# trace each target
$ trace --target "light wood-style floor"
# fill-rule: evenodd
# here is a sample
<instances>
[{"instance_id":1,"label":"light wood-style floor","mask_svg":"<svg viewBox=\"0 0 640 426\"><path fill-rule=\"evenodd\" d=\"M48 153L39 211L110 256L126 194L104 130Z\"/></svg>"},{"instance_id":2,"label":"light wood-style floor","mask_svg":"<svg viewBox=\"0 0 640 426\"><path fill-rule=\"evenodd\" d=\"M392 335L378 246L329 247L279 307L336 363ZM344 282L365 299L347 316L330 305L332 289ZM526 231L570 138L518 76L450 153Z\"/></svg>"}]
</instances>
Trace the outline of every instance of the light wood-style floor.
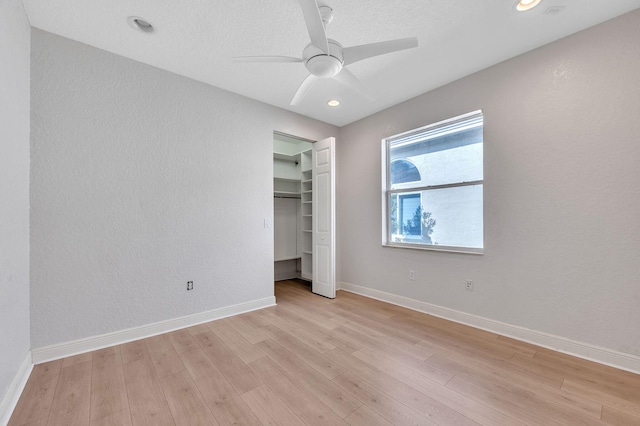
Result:
<instances>
[{"instance_id":1,"label":"light wood-style floor","mask_svg":"<svg viewBox=\"0 0 640 426\"><path fill-rule=\"evenodd\" d=\"M9 425L267 425L497 425L640 425L640 376L607 367L342 291L332 300L312 295L305 284L293 280L276 283L277 306L126 344L35 366Z\"/></svg>"}]
</instances>

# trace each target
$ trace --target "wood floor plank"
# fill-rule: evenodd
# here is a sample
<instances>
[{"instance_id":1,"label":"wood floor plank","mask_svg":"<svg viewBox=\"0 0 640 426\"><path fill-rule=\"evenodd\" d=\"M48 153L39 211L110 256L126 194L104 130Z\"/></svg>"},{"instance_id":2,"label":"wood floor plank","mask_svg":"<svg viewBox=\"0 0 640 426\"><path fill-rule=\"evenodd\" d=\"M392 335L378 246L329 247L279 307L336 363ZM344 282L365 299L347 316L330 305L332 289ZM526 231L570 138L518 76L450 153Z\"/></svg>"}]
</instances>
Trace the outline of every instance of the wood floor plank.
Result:
<instances>
[{"instance_id":1,"label":"wood floor plank","mask_svg":"<svg viewBox=\"0 0 640 426\"><path fill-rule=\"evenodd\" d=\"M548 386L506 370L497 368L485 362L473 360L468 357L458 358L446 358L435 354L425 362L439 367L458 377L463 377L473 381L477 379L491 382L511 389L514 395L518 393L534 394L543 401L551 402L556 405L560 405L570 410L575 410L583 414L596 418L601 418L602 404L590 400L562 390L553 386Z\"/></svg>"},{"instance_id":2,"label":"wood floor plank","mask_svg":"<svg viewBox=\"0 0 640 426\"><path fill-rule=\"evenodd\" d=\"M232 351L247 364L264 357L265 355L254 345L239 334L225 319L220 320L209 323L210 330L214 332L229 348Z\"/></svg>"},{"instance_id":3,"label":"wood floor plank","mask_svg":"<svg viewBox=\"0 0 640 426\"><path fill-rule=\"evenodd\" d=\"M590 425L594 426L604 424L600 420L580 413L576 411L562 408L543 400L540 396L533 393L506 387L499 384L480 380L472 380L468 377L461 378L457 376L452 380L446 386L479 401L488 402L502 410L506 413L530 424L549 425Z\"/></svg>"},{"instance_id":4,"label":"wood floor plank","mask_svg":"<svg viewBox=\"0 0 640 426\"><path fill-rule=\"evenodd\" d=\"M216 419L220 425L259 425L260 423L241 397L225 377L201 349L185 352L181 354L182 360L208 406Z\"/></svg>"},{"instance_id":5,"label":"wood floor plank","mask_svg":"<svg viewBox=\"0 0 640 426\"><path fill-rule=\"evenodd\" d=\"M625 412L605 405L602 412L602 419L606 424L620 426L636 426L640 425L640 417Z\"/></svg>"},{"instance_id":6,"label":"wood floor plank","mask_svg":"<svg viewBox=\"0 0 640 426\"><path fill-rule=\"evenodd\" d=\"M516 419L519 421L532 426L543 426L548 425L559 426L561 423L545 417L522 407L514 403L510 400L506 401L502 399L483 388L474 385L456 377L445 386L449 389L477 402L490 407Z\"/></svg>"},{"instance_id":7,"label":"wood floor plank","mask_svg":"<svg viewBox=\"0 0 640 426\"><path fill-rule=\"evenodd\" d=\"M159 378L159 381L176 425L183 425L188 426L192 425L213 426L217 426L218 423L209 409L196 385L187 371L185 369L172 375L166 375Z\"/></svg>"},{"instance_id":8,"label":"wood floor plank","mask_svg":"<svg viewBox=\"0 0 640 426\"><path fill-rule=\"evenodd\" d=\"M93 357L91 377L91 420L97 420L129 409L127 394L119 346L98 350Z\"/></svg>"},{"instance_id":9,"label":"wood floor plank","mask_svg":"<svg viewBox=\"0 0 640 426\"><path fill-rule=\"evenodd\" d=\"M349 319L354 323L365 326L382 334L391 343L405 345L405 344L412 345L423 339L420 337L405 328L390 323L390 318L377 319L374 317L368 317L369 311L357 311L340 314L340 317Z\"/></svg>"},{"instance_id":10,"label":"wood floor plank","mask_svg":"<svg viewBox=\"0 0 640 426\"><path fill-rule=\"evenodd\" d=\"M532 357L521 353L515 353L510 360L506 361L500 360L496 362L490 359L483 359L479 362L485 361L494 365L499 368L518 373L531 379L550 386L561 387L564 377L561 372L552 370L534 363ZM463 354L457 354L460 356L469 357Z\"/></svg>"},{"instance_id":11,"label":"wood floor plank","mask_svg":"<svg viewBox=\"0 0 640 426\"><path fill-rule=\"evenodd\" d=\"M468 325L447 320L446 319L416 311L411 311L405 318L421 327L425 326L431 329L443 331L454 335L467 336L489 342L497 340L498 336L497 334L492 332L475 328Z\"/></svg>"},{"instance_id":12,"label":"wood floor plank","mask_svg":"<svg viewBox=\"0 0 640 426\"><path fill-rule=\"evenodd\" d=\"M347 372L342 374L333 380L351 394L357 397L362 403L370 408L395 425L424 425L431 426L436 424L426 418L397 400L388 396L350 373Z\"/></svg>"},{"instance_id":13,"label":"wood floor plank","mask_svg":"<svg viewBox=\"0 0 640 426\"><path fill-rule=\"evenodd\" d=\"M251 367L273 393L286 403L289 408L307 425L312 426L322 426L343 425L347 424L340 417L321 401L306 390L298 388L286 377L286 373L275 362L268 358L262 358L250 364Z\"/></svg>"},{"instance_id":14,"label":"wood floor plank","mask_svg":"<svg viewBox=\"0 0 640 426\"><path fill-rule=\"evenodd\" d=\"M242 336L248 341L253 344L257 343L264 340L269 337L263 334L259 329L254 327L245 320L246 314L230 317L228 319L229 324Z\"/></svg>"},{"instance_id":15,"label":"wood floor plank","mask_svg":"<svg viewBox=\"0 0 640 426\"><path fill-rule=\"evenodd\" d=\"M375 349L365 348L353 353L354 356L370 364L378 366L384 371L392 369L397 370L410 375L416 374L421 375L439 384L446 384L454 376L450 373L440 369L432 367L428 364L411 358L399 360L396 356L388 356L388 351L384 350L380 351Z\"/></svg>"},{"instance_id":16,"label":"wood floor plank","mask_svg":"<svg viewBox=\"0 0 640 426\"><path fill-rule=\"evenodd\" d=\"M121 350L120 346L114 346L94 351L93 353L92 362L92 369L101 369L106 367L115 363L122 364Z\"/></svg>"},{"instance_id":17,"label":"wood floor plank","mask_svg":"<svg viewBox=\"0 0 640 426\"><path fill-rule=\"evenodd\" d=\"M57 385L47 424L52 425L70 426L71 425L87 425L90 421L91 372L92 368L91 357L84 357L84 361L78 363L76 359L67 367L63 365Z\"/></svg>"},{"instance_id":18,"label":"wood floor plank","mask_svg":"<svg viewBox=\"0 0 640 426\"><path fill-rule=\"evenodd\" d=\"M518 353L528 356L533 357L540 348L541 347L525 342L519 341L515 339L504 336L497 336L497 341L506 346L514 350Z\"/></svg>"},{"instance_id":19,"label":"wood floor plank","mask_svg":"<svg viewBox=\"0 0 640 426\"><path fill-rule=\"evenodd\" d=\"M264 317L270 322L281 329L294 336L298 339L322 353L336 348L335 346L325 341L312 333L310 333L302 327L295 323L295 320L291 321L291 316L285 313L280 312L276 313L272 313Z\"/></svg>"},{"instance_id":20,"label":"wood floor plank","mask_svg":"<svg viewBox=\"0 0 640 426\"><path fill-rule=\"evenodd\" d=\"M580 378L606 384L632 393L640 387L640 375L590 361L547 349L542 348L533 356L537 360L546 363L553 363L561 367L565 371L565 375L569 378Z\"/></svg>"},{"instance_id":21,"label":"wood floor plank","mask_svg":"<svg viewBox=\"0 0 640 426\"><path fill-rule=\"evenodd\" d=\"M423 376L410 373L403 369L388 368L389 362L379 362L374 357L366 361L368 364L377 369L384 372L419 391L450 407L454 407L463 414L479 423L487 425L501 424L518 424L522 425L524 422L504 413L496 407L490 404L476 403L474 399L452 390Z\"/></svg>"},{"instance_id":22,"label":"wood floor plank","mask_svg":"<svg viewBox=\"0 0 640 426\"><path fill-rule=\"evenodd\" d=\"M182 329L171 332L167 334L174 348L178 354L187 351L192 350L198 347L190 332L186 329Z\"/></svg>"},{"instance_id":23,"label":"wood floor plank","mask_svg":"<svg viewBox=\"0 0 640 426\"><path fill-rule=\"evenodd\" d=\"M145 339L144 340L158 377L162 377L166 375L173 375L183 370L184 367L177 352L174 347L168 334L163 334Z\"/></svg>"},{"instance_id":24,"label":"wood floor plank","mask_svg":"<svg viewBox=\"0 0 640 426\"><path fill-rule=\"evenodd\" d=\"M515 349L498 341L495 335L486 340L479 336L470 336L465 333L459 333L435 327L426 326L418 324L412 330L425 338L416 345L420 346L423 341L434 342L451 350L474 352L479 356L481 356L492 359L508 360L512 358L516 351Z\"/></svg>"},{"instance_id":25,"label":"wood floor plank","mask_svg":"<svg viewBox=\"0 0 640 426\"><path fill-rule=\"evenodd\" d=\"M292 313L292 317L290 320L297 322L310 332L316 334L325 342L350 353L363 347L351 340L344 339L335 335L331 331L343 324L343 320L332 317L328 317L325 309L319 313L308 315L304 318L300 312ZM308 304L303 307L299 307L301 312L315 312L311 307L312 304ZM297 305L290 304L285 305L284 310L294 312L288 308ZM326 324L328 320L331 322L331 326L323 327L316 324Z\"/></svg>"},{"instance_id":26,"label":"wood floor plank","mask_svg":"<svg viewBox=\"0 0 640 426\"><path fill-rule=\"evenodd\" d=\"M314 328L319 328L323 330L329 331L342 324L336 319L327 315L326 311L320 311L309 308L313 306L313 301L303 304L287 303L279 306L280 310L288 311L292 315L296 315L300 320L304 326L310 326Z\"/></svg>"},{"instance_id":27,"label":"wood floor plank","mask_svg":"<svg viewBox=\"0 0 640 426\"><path fill-rule=\"evenodd\" d=\"M264 384L242 395L242 397L261 422L262 424L267 425L298 426L304 423Z\"/></svg>"},{"instance_id":28,"label":"wood floor plank","mask_svg":"<svg viewBox=\"0 0 640 426\"><path fill-rule=\"evenodd\" d=\"M223 341L215 335L212 331L197 334L195 338L201 348L237 391L241 395L263 384L261 380L256 376L248 365L242 361L240 357L227 347Z\"/></svg>"},{"instance_id":29,"label":"wood floor plank","mask_svg":"<svg viewBox=\"0 0 640 426\"><path fill-rule=\"evenodd\" d=\"M561 388L563 390L600 403L607 406L626 412L636 417L640 417L640 404L635 403L595 388L588 386L581 382L575 381L575 379L565 379Z\"/></svg>"},{"instance_id":30,"label":"wood floor plank","mask_svg":"<svg viewBox=\"0 0 640 426\"><path fill-rule=\"evenodd\" d=\"M567 374L572 382L584 388L589 388L598 393L609 395L625 400L637 405L640 405L640 386L632 386L628 383L617 379L604 379L601 377L594 377L592 376L588 378L576 377L573 372Z\"/></svg>"},{"instance_id":31,"label":"wood floor plank","mask_svg":"<svg viewBox=\"0 0 640 426\"><path fill-rule=\"evenodd\" d=\"M364 405L345 418L345 420L349 425L354 426L392 426L392 423L389 422L368 407Z\"/></svg>"},{"instance_id":32,"label":"wood floor plank","mask_svg":"<svg viewBox=\"0 0 640 426\"><path fill-rule=\"evenodd\" d=\"M300 358L304 359L308 364L321 374L330 379L332 379L343 372L341 368L335 365L330 359L306 344L275 326L267 323L263 327L265 334L291 352L296 354Z\"/></svg>"},{"instance_id":33,"label":"wood floor plank","mask_svg":"<svg viewBox=\"0 0 640 426\"><path fill-rule=\"evenodd\" d=\"M20 424L20 426L46 426L48 421L48 416L46 416L34 420L27 423Z\"/></svg>"},{"instance_id":34,"label":"wood floor plank","mask_svg":"<svg viewBox=\"0 0 640 426\"><path fill-rule=\"evenodd\" d=\"M360 401L350 395L337 385L319 373L295 355L287 350L276 342L270 339L257 344L268 356L286 372L288 378L291 382L313 394L322 401L342 418L346 417L362 405Z\"/></svg>"},{"instance_id":35,"label":"wood floor plank","mask_svg":"<svg viewBox=\"0 0 640 426\"><path fill-rule=\"evenodd\" d=\"M465 370L461 368L456 378L462 378L465 382L484 389L490 392L497 397L521 406L526 409L556 420L561 423L573 422L577 424L592 425L602 424L599 420L601 411L601 405L570 394L563 391L550 388L535 388L533 383L529 386L521 382L519 387L512 381L501 379L481 371Z\"/></svg>"},{"instance_id":36,"label":"wood floor plank","mask_svg":"<svg viewBox=\"0 0 640 426\"><path fill-rule=\"evenodd\" d=\"M48 418L57 385L63 364L63 360L58 360L36 365L34 366L26 385L13 413L9 422L10 426L26 424L44 418L45 424Z\"/></svg>"},{"instance_id":37,"label":"wood floor plank","mask_svg":"<svg viewBox=\"0 0 640 426\"><path fill-rule=\"evenodd\" d=\"M125 410L97 419L91 421L90 426L131 426L131 416L129 410Z\"/></svg>"},{"instance_id":38,"label":"wood floor plank","mask_svg":"<svg viewBox=\"0 0 640 426\"><path fill-rule=\"evenodd\" d=\"M449 405L445 404L393 377L385 372L372 367L350 354L337 349L327 354L345 370L354 374L386 394L399 400L408 406L437 424L457 426L475 426L480 424L463 415L456 410L461 402L459 398L454 400L445 400ZM491 420L501 420L501 424L510 424L497 416L493 416ZM445 394L449 392L445 387L440 387ZM433 383L434 388L439 385ZM491 409L485 409L488 413ZM434 391L428 394L433 395Z\"/></svg>"},{"instance_id":39,"label":"wood floor plank","mask_svg":"<svg viewBox=\"0 0 640 426\"><path fill-rule=\"evenodd\" d=\"M360 344L364 348L370 349L375 351L399 362L408 361L406 362L419 361L423 361L434 354L416 345L400 346L387 344L383 337L373 337L364 334L350 327L340 327L336 328L332 333L344 339L349 339Z\"/></svg>"},{"instance_id":40,"label":"wood floor plank","mask_svg":"<svg viewBox=\"0 0 640 426\"><path fill-rule=\"evenodd\" d=\"M93 352L88 352L81 354L64 358L63 363L63 368L66 367L81 363L88 362L92 362Z\"/></svg>"},{"instance_id":41,"label":"wood floor plank","mask_svg":"<svg viewBox=\"0 0 640 426\"><path fill-rule=\"evenodd\" d=\"M209 331L209 329L207 323L204 323L196 325L187 328L187 331L193 336L200 333L204 332Z\"/></svg>"},{"instance_id":42,"label":"wood floor plank","mask_svg":"<svg viewBox=\"0 0 640 426\"><path fill-rule=\"evenodd\" d=\"M150 356L144 340L138 340L119 345L123 364L139 360Z\"/></svg>"},{"instance_id":43,"label":"wood floor plank","mask_svg":"<svg viewBox=\"0 0 640 426\"><path fill-rule=\"evenodd\" d=\"M366 301L362 300L355 301L344 298L340 298L335 300L333 308L341 312L341 316L347 316L350 314L355 314L365 316L369 318L374 318L380 321L384 321L394 316L396 314L372 308Z\"/></svg>"},{"instance_id":44,"label":"wood floor plank","mask_svg":"<svg viewBox=\"0 0 640 426\"><path fill-rule=\"evenodd\" d=\"M146 357L141 359L123 364L123 368L133 426L160 425L175 425L170 410L159 383L156 371L150 358Z\"/></svg>"}]
</instances>

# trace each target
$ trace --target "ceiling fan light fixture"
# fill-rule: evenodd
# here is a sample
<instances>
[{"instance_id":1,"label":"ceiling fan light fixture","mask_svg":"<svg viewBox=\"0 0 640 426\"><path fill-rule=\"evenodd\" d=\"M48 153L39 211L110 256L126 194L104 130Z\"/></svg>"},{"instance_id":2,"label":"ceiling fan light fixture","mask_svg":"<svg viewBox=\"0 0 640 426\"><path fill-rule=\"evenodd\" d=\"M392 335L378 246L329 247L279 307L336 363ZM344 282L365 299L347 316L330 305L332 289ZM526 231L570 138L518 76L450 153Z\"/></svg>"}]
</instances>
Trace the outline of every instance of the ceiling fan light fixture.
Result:
<instances>
[{"instance_id":1,"label":"ceiling fan light fixture","mask_svg":"<svg viewBox=\"0 0 640 426\"><path fill-rule=\"evenodd\" d=\"M522 12L530 10L537 6L541 1L542 0L519 0L515 7L517 11Z\"/></svg>"},{"instance_id":2,"label":"ceiling fan light fixture","mask_svg":"<svg viewBox=\"0 0 640 426\"><path fill-rule=\"evenodd\" d=\"M334 99L327 101L327 105L330 107L336 107L340 105L340 101L335 99Z\"/></svg>"},{"instance_id":3,"label":"ceiling fan light fixture","mask_svg":"<svg viewBox=\"0 0 640 426\"><path fill-rule=\"evenodd\" d=\"M135 29L142 32L147 33L154 33L155 29L152 24L148 21L142 18L134 16L130 16L127 20L130 26Z\"/></svg>"},{"instance_id":4,"label":"ceiling fan light fixture","mask_svg":"<svg viewBox=\"0 0 640 426\"><path fill-rule=\"evenodd\" d=\"M329 78L338 74L342 69L343 64L339 59L328 55L318 55L308 59L306 66L308 70L311 74L321 78Z\"/></svg>"}]
</instances>

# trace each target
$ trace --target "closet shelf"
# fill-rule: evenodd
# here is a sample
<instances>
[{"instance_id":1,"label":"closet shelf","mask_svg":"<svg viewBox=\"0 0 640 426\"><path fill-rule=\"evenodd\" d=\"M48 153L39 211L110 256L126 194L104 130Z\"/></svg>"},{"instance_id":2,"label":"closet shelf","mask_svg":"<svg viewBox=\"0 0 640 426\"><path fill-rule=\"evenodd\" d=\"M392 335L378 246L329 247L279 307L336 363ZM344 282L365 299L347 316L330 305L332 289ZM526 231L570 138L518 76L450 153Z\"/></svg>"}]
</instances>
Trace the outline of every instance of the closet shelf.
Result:
<instances>
[{"instance_id":1,"label":"closet shelf","mask_svg":"<svg viewBox=\"0 0 640 426\"><path fill-rule=\"evenodd\" d=\"M299 162L301 161L301 157L300 153L294 154L284 153L274 152L273 154L273 158L276 159L287 161L295 162L295 161Z\"/></svg>"},{"instance_id":2,"label":"closet shelf","mask_svg":"<svg viewBox=\"0 0 640 426\"><path fill-rule=\"evenodd\" d=\"M274 180L280 181L295 182L300 182L300 179L294 178L283 177L275 176L274 174Z\"/></svg>"},{"instance_id":3,"label":"closet shelf","mask_svg":"<svg viewBox=\"0 0 640 426\"><path fill-rule=\"evenodd\" d=\"M275 262L284 261L292 260L296 260L302 258L299 256L293 256L295 257L290 257L278 258L274 259Z\"/></svg>"},{"instance_id":4,"label":"closet shelf","mask_svg":"<svg viewBox=\"0 0 640 426\"><path fill-rule=\"evenodd\" d=\"M278 191L274 191L274 196L296 197L297 199L300 195L300 193L298 192L294 192Z\"/></svg>"}]
</instances>

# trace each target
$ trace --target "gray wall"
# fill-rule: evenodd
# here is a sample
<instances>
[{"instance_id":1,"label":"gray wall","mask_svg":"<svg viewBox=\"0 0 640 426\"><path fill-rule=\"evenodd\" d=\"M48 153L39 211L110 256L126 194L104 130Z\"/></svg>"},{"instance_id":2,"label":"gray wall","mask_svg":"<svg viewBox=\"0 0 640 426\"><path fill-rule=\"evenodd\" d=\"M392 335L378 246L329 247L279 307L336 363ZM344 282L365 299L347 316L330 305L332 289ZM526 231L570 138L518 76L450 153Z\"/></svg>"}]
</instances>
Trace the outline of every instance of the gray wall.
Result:
<instances>
[{"instance_id":1,"label":"gray wall","mask_svg":"<svg viewBox=\"0 0 640 426\"><path fill-rule=\"evenodd\" d=\"M338 174L339 280L582 342L640 356L640 285L640 98L640 11L636 11L497 65L340 129L338 149ZM480 256L381 247L381 185L380 142L382 138L478 109L484 110L485 179L484 184L485 254ZM474 280L475 290L467 293L464 288L465 279ZM408 281L408 269L416 270L416 282Z\"/></svg>"},{"instance_id":2,"label":"gray wall","mask_svg":"<svg viewBox=\"0 0 640 426\"><path fill-rule=\"evenodd\" d=\"M337 128L39 30L32 30L31 255L32 347L37 348L273 296L273 230L262 227L264 218L273 218L272 152L274 130L312 139L335 136ZM194 291L186 292L186 281L194 280Z\"/></svg>"},{"instance_id":3,"label":"gray wall","mask_svg":"<svg viewBox=\"0 0 640 426\"><path fill-rule=\"evenodd\" d=\"M30 26L20 0L15 0L0 1L0 401L2 401L21 364L25 359L30 348L29 331L29 87L30 65Z\"/></svg>"}]
</instances>

